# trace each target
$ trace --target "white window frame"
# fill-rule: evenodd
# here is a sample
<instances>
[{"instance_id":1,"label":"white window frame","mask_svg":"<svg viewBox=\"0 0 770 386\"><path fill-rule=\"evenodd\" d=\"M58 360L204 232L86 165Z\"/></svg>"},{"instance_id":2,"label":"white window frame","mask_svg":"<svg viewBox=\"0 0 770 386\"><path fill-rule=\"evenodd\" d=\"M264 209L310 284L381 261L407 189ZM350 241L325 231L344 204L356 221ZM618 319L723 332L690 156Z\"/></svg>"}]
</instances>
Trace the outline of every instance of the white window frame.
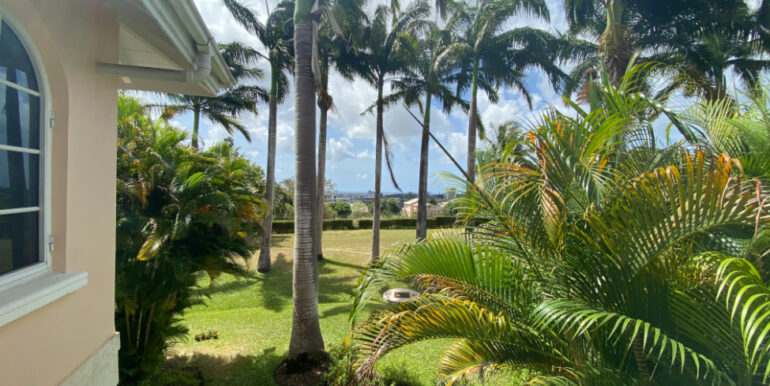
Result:
<instances>
[{"instance_id":1,"label":"white window frame","mask_svg":"<svg viewBox=\"0 0 770 386\"><path fill-rule=\"evenodd\" d=\"M0 84L37 97L40 104L39 113L40 147L38 151L10 146L0 145L0 150L12 150L39 155L39 208L39 230L38 251L43 256L38 256L39 262L26 267L20 268L0 275L0 291L51 272L51 255L53 244L53 238L51 230L51 142L53 121L52 116L50 94L46 74L42 65L41 57L31 42L32 40L10 14L0 8L0 22L8 25L18 38L31 61L38 85L38 92L0 79ZM22 212L21 207L0 212L8 215L13 211Z\"/></svg>"},{"instance_id":2,"label":"white window frame","mask_svg":"<svg viewBox=\"0 0 770 386\"><path fill-rule=\"evenodd\" d=\"M13 31L19 39L31 61L38 83L40 106L40 168L39 183L40 189L39 254L40 262L0 275L0 328L27 314L85 286L88 281L88 272L78 271L60 273L52 271L51 265L53 246L51 219L52 132L54 124L50 90L48 80L42 64L42 57L36 49L32 39L18 21L0 5L0 22L5 22ZM9 85L5 81L3 84L28 92L33 90L24 90L17 85ZM59 258L63 258L63 254L59 253ZM16 149L29 152L27 149Z\"/></svg>"}]
</instances>

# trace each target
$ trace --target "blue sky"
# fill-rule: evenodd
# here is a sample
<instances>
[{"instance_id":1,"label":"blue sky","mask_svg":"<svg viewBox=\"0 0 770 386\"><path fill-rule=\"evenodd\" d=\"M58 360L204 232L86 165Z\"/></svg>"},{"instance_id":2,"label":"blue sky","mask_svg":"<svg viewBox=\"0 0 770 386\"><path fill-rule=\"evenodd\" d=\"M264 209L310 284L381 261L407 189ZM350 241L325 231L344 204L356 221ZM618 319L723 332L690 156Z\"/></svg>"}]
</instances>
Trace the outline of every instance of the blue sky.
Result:
<instances>
[{"instance_id":1,"label":"blue sky","mask_svg":"<svg viewBox=\"0 0 770 386\"><path fill-rule=\"evenodd\" d=\"M335 109L329 112L327 147L327 177L343 192L373 190L375 117L371 114L361 115L375 100L376 91L361 80L350 82L333 73L330 77L330 93L334 99ZM562 105L560 96L553 92L544 76L536 71L530 71L524 81L533 97L533 111L529 110L525 100L516 90L503 89L498 104L490 104L485 94L480 93L479 110L485 124L488 128L512 119L527 121L550 104ZM386 111L384 118L385 129L392 146L396 179L404 192L416 192L418 182L419 148L419 126L403 107L399 106ZM217 42L239 41L262 50L257 40L234 22L220 0L194 0ZM467 131L467 116L458 109L447 115L435 107L432 113L431 129L463 166L466 161ZM278 109L277 181L294 175L294 93ZM252 143L238 135L233 138L243 154L264 168L266 164L267 106L261 104L258 116L246 115L240 118L251 131ZM443 192L448 183L437 176L437 172L446 171L457 174L457 170L437 146L431 144L429 163L429 192ZM522 15L511 21L511 25L528 25L559 32L565 28L563 6L561 0L548 0L551 17L551 24ZM223 128L204 119L201 125L202 145L207 146L228 136ZM266 16L264 0L244 0L263 20ZM188 114L177 116L175 124L181 127L192 127L192 117ZM396 192L390 179L383 175L383 192ZM370 1L368 7L373 8L380 2ZM267 0L272 9L277 1ZM264 62L258 66L268 68ZM266 78L261 84L268 84Z\"/></svg>"}]
</instances>

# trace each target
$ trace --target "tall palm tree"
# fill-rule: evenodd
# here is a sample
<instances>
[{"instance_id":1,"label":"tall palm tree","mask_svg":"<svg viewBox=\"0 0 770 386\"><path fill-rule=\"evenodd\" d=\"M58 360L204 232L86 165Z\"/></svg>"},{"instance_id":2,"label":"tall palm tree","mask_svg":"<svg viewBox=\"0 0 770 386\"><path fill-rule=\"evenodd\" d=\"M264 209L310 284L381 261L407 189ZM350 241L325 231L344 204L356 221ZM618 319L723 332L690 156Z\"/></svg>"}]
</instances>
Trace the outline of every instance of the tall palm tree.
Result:
<instances>
[{"instance_id":1,"label":"tall palm tree","mask_svg":"<svg viewBox=\"0 0 770 386\"><path fill-rule=\"evenodd\" d=\"M451 67L441 59L441 54L449 42L450 35L448 31L439 29L435 23L423 21L424 27L419 37L401 35L401 39L405 50L410 58L409 66L403 70L401 75L391 83L394 91L384 99L384 105L390 105L394 103L403 102L407 108L417 104L422 113L422 118L417 120L421 127L421 139L416 236L418 240L427 237L427 187L431 108L432 101L435 99L442 103L443 110L448 113L453 107L458 105L467 110L467 103L455 95L454 91L447 86L452 77ZM420 100L424 96L424 103Z\"/></svg>"},{"instance_id":2,"label":"tall palm tree","mask_svg":"<svg viewBox=\"0 0 770 386\"><path fill-rule=\"evenodd\" d=\"M214 97L208 97L174 94L166 94L172 103L166 104L149 105L149 107L162 109L163 118L169 119L178 114L188 112L193 112L193 124L191 142L192 148L199 149L199 132L200 118L204 117L224 127L227 132L232 135L237 130L249 141L251 140L248 130L244 125L237 120L237 116L245 112L257 113L257 101L265 98L267 93L261 87L253 85L242 85L224 92ZM253 50L236 42L219 45L220 51L228 66L234 78L238 81L261 79L262 73L259 69L251 67L258 58L258 54Z\"/></svg>"},{"instance_id":3,"label":"tall palm tree","mask_svg":"<svg viewBox=\"0 0 770 386\"><path fill-rule=\"evenodd\" d=\"M272 11L268 10L268 17L266 23L261 24L252 10L235 0L224 0L225 4L236 21L257 37L267 52L256 52L270 63L270 87L268 99L269 108L268 127L268 153L266 183L266 198L267 208L263 224L263 239L257 266L258 271L263 273L270 271L271 259L270 245L271 241L275 184L275 166L277 131L277 105L283 102L289 92L289 80L285 72L292 72L293 48L291 43L293 36L293 27L294 1L281 1Z\"/></svg>"},{"instance_id":4,"label":"tall palm tree","mask_svg":"<svg viewBox=\"0 0 770 386\"><path fill-rule=\"evenodd\" d=\"M672 1L665 4L650 0L565 0L565 8L572 33L597 37L596 51L598 55L588 57L574 68L572 74L575 79L591 78L599 66L599 62L603 61L614 82L618 82L634 53L643 53L642 61L661 62L678 69L682 75L681 80L676 86L681 87L689 94L698 94L713 100L725 95L727 86L725 73L730 67L747 86L755 86L761 71L770 67L770 61L762 57L770 48L763 37L762 6L755 10L745 0L736 0L713 2ZM566 91L574 91L581 82L573 83Z\"/></svg>"},{"instance_id":5,"label":"tall palm tree","mask_svg":"<svg viewBox=\"0 0 770 386\"><path fill-rule=\"evenodd\" d=\"M384 128L384 91L387 79L402 72L407 67L407 58L403 49L399 49L400 41L405 33L412 32L416 24L429 15L431 7L425 2L419 1L411 3L409 7L402 12L398 6L398 2L394 1L388 6L380 4L375 10L370 23L365 30L363 36L363 47L357 55L352 57L342 57L349 60L339 64L343 67L350 68L357 73L372 86L377 89L377 99L373 106L376 110L375 165L375 180L373 214L371 259L375 260L380 253L381 184L383 151L384 146L389 173L394 186L398 189L391 167Z\"/></svg>"},{"instance_id":6,"label":"tall palm tree","mask_svg":"<svg viewBox=\"0 0 770 386\"><path fill-rule=\"evenodd\" d=\"M453 15L447 23L447 28L455 32L455 41L442 53L442 57L454 63L458 68L456 76L458 95L470 89L467 156L467 173L472 183L475 178L475 153L477 138L477 130L481 120L477 110L477 95L479 88L487 94L491 102L495 102L499 99L497 91L500 85L516 88L525 96L531 108L531 100L528 89L523 85L524 68L535 67L544 71L555 86L561 83L567 77L555 63L557 51L556 38L547 32L527 27L502 30L507 22L516 15L524 12L548 21L549 14L544 0L517 1L481 0L472 5L461 3L454 6Z\"/></svg>"},{"instance_id":7,"label":"tall palm tree","mask_svg":"<svg viewBox=\"0 0 770 386\"><path fill-rule=\"evenodd\" d=\"M325 170L326 154L326 140L328 111L333 108L333 99L328 90L329 72L332 66L336 66L338 73L349 81L353 80L354 72L349 66L339 65L340 60L348 61L340 57L351 55L352 48L348 42L336 37L329 24L324 24L319 32L319 38L317 43L320 74L319 74L317 103L320 111L319 116L318 161L317 179L316 184L317 191L315 235L314 241L317 258L323 260L323 253L322 246L324 202L326 182ZM332 11L347 36L359 35L366 16L361 7L361 0L344 0L335 2Z\"/></svg>"},{"instance_id":8,"label":"tall palm tree","mask_svg":"<svg viewBox=\"0 0 770 386\"><path fill-rule=\"evenodd\" d=\"M288 357L289 361L318 360L315 356L323 352L324 344L320 328L318 309L317 259L313 251L314 226L313 228L316 171L315 162L315 129L315 84L313 70L313 57L314 23L311 11L314 4L314 0L299 0L296 4L294 16L295 85L295 239L293 266L293 312L292 329Z\"/></svg>"}]
</instances>

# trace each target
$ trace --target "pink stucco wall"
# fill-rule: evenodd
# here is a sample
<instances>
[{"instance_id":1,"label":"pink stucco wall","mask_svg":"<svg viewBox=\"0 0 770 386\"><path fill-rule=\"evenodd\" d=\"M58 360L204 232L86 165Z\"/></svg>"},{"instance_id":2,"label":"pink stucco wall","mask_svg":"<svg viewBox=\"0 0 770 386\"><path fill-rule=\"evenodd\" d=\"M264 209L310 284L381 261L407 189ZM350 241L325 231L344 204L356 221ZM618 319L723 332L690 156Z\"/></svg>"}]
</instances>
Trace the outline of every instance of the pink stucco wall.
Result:
<instances>
[{"instance_id":1,"label":"pink stucco wall","mask_svg":"<svg viewBox=\"0 0 770 386\"><path fill-rule=\"evenodd\" d=\"M0 328L0 384L15 385L55 385L63 380L113 336L115 217L115 164L117 79L99 75L96 68L97 61L116 62L118 51L118 25L113 11L105 5L103 0L0 0L0 11L11 16L29 38L42 59L51 93L51 103L54 114L52 173L52 230L56 240L56 247L52 256L52 269L57 272L88 271L88 285Z\"/></svg>"}]
</instances>

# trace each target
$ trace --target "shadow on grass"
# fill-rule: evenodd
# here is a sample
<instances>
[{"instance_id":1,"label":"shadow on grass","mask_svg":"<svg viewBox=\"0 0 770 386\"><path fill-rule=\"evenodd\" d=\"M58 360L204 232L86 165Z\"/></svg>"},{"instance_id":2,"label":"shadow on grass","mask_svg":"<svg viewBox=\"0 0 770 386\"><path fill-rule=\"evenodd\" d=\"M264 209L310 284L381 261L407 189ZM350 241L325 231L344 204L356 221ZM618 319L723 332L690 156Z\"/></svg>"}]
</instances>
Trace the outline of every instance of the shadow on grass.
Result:
<instances>
[{"instance_id":1,"label":"shadow on grass","mask_svg":"<svg viewBox=\"0 0 770 386\"><path fill-rule=\"evenodd\" d=\"M292 264L288 261L283 253L278 253L272 261L270 272L260 275L263 282L260 289L262 296L263 306L267 309L276 312L282 311L285 307L290 305L292 297Z\"/></svg>"},{"instance_id":2,"label":"shadow on grass","mask_svg":"<svg viewBox=\"0 0 770 386\"><path fill-rule=\"evenodd\" d=\"M362 267L356 265L338 262L326 259L319 263L319 303L328 303L347 302L353 294ZM274 312L280 312L285 308L291 306L292 296L292 262L287 260L283 253L278 253L272 263L270 272L259 276L262 282L260 289L263 307ZM231 285L234 289L253 284L255 282L245 280L242 284L235 282ZM353 274L345 275L340 272L340 268L348 270L355 269Z\"/></svg>"},{"instance_id":3,"label":"shadow on grass","mask_svg":"<svg viewBox=\"0 0 770 386\"><path fill-rule=\"evenodd\" d=\"M247 277L245 278L239 278L233 281L228 282L223 284L216 283L213 287L206 292L210 295L229 293L229 292L238 291L253 285L258 282L258 279L254 277Z\"/></svg>"},{"instance_id":4,"label":"shadow on grass","mask_svg":"<svg viewBox=\"0 0 770 386\"><path fill-rule=\"evenodd\" d=\"M203 354L195 354L191 356L176 356L169 359L167 363L171 366L179 368L198 370L204 379L201 384L210 385L274 385L273 372L286 355L277 355L275 346L263 351L262 355L237 355L232 357L218 356Z\"/></svg>"}]
</instances>

